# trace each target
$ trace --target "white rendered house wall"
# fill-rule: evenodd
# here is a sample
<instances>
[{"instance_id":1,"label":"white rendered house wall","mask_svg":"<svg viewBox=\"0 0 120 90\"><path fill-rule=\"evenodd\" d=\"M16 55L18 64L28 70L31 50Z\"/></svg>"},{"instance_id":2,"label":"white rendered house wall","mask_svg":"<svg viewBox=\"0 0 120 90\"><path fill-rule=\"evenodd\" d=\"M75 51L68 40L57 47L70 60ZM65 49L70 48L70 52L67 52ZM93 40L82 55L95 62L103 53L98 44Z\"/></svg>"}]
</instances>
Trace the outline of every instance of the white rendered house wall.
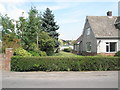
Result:
<instances>
[{"instance_id":1,"label":"white rendered house wall","mask_svg":"<svg viewBox=\"0 0 120 90\"><path fill-rule=\"evenodd\" d=\"M116 52L118 51L118 40L116 39L97 39L97 53L115 53L115 52L106 52L106 43L109 42L116 42Z\"/></svg>"}]
</instances>

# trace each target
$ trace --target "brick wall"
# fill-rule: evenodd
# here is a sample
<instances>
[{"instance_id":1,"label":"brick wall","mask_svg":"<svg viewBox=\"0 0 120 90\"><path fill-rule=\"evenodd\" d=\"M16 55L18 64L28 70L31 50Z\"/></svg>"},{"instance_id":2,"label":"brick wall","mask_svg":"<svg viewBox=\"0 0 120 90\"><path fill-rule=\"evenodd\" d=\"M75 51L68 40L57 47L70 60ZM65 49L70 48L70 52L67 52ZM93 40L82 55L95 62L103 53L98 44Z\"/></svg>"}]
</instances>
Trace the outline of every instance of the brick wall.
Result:
<instances>
[{"instance_id":1,"label":"brick wall","mask_svg":"<svg viewBox=\"0 0 120 90\"><path fill-rule=\"evenodd\" d=\"M0 54L0 70L2 70L2 66L3 60L3 54Z\"/></svg>"},{"instance_id":2,"label":"brick wall","mask_svg":"<svg viewBox=\"0 0 120 90\"><path fill-rule=\"evenodd\" d=\"M93 56L97 55L110 56L114 56L116 54L114 53L92 53L86 52L82 52L82 55L85 56Z\"/></svg>"},{"instance_id":3,"label":"brick wall","mask_svg":"<svg viewBox=\"0 0 120 90\"><path fill-rule=\"evenodd\" d=\"M116 54L114 53L98 53L98 55L110 56L114 56Z\"/></svg>"},{"instance_id":4,"label":"brick wall","mask_svg":"<svg viewBox=\"0 0 120 90\"><path fill-rule=\"evenodd\" d=\"M6 48L5 53L4 57L3 55L2 65L2 69L6 71L10 71L10 66L11 58L13 55L13 49L11 48Z\"/></svg>"},{"instance_id":5,"label":"brick wall","mask_svg":"<svg viewBox=\"0 0 120 90\"><path fill-rule=\"evenodd\" d=\"M91 52L82 52L81 54L84 56L93 56L97 55L97 53Z\"/></svg>"}]
</instances>

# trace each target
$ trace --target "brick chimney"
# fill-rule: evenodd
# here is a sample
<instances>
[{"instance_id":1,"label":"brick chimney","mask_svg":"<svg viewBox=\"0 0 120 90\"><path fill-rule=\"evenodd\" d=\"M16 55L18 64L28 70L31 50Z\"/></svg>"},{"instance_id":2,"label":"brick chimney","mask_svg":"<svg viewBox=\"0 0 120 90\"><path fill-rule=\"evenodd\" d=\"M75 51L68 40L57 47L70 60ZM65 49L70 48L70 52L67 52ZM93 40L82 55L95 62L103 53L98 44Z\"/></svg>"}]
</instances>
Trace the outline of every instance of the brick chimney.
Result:
<instances>
[{"instance_id":1,"label":"brick chimney","mask_svg":"<svg viewBox=\"0 0 120 90\"><path fill-rule=\"evenodd\" d=\"M112 11L108 11L107 14L107 16L112 16Z\"/></svg>"}]
</instances>

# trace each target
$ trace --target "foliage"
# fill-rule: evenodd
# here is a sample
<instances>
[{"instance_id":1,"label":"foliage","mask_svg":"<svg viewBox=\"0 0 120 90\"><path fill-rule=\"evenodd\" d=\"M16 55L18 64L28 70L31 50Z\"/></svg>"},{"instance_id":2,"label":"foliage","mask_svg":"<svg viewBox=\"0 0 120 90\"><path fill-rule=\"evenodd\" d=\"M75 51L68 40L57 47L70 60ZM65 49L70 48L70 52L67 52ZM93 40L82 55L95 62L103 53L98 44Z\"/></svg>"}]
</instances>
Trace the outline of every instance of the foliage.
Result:
<instances>
[{"instance_id":1,"label":"foliage","mask_svg":"<svg viewBox=\"0 0 120 90\"><path fill-rule=\"evenodd\" d=\"M74 41L72 40L61 40L63 41L63 45L73 45Z\"/></svg>"},{"instance_id":2,"label":"foliage","mask_svg":"<svg viewBox=\"0 0 120 90\"><path fill-rule=\"evenodd\" d=\"M63 45L63 40L59 39L58 41L59 41L61 48Z\"/></svg>"},{"instance_id":3,"label":"foliage","mask_svg":"<svg viewBox=\"0 0 120 90\"><path fill-rule=\"evenodd\" d=\"M46 52L38 50L36 51L29 51L32 55L33 56L47 56Z\"/></svg>"},{"instance_id":4,"label":"foliage","mask_svg":"<svg viewBox=\"0 0 120 90\"><path fill-rule=\"evenodd\" d=\"M115 56L119 56L120 58L120 51L119 51L115 53Z\"/></svg>"},{"instance_id":5,"label":"foliage","mask_svg":"<svg viewBox=\"0 0 120 90\"><path fill-rule=\"evenodd\" d=\"M20 47L21 48L17 48L14 52L14 55L17 56L32 56L29 52Z\"/></svg>"},{"instance_id":6,"label":"foliage","mask_svg":"<svg viewBox=\"0 0 120 90\"><path fill-rule=\"evenodd\" d=\"M28 18L24 18L23 14L25 13L23 11L21 18L20 16L18 21L11 19L6 15L4 16L0 15L0 26L1 24L3 39L1 36L0 38L3 42L3 48L5 51L5 48L13 48L14 50L19 47L21 47L26 50L29 51L31 51L32 54L36 56L37 54L38 53L39 53L40 56L46 56L46 54L47 52L47 55L51 55L55 52L56 48L57 47L59 46L58 37L58 33L55 31L59 29L58 24L57 26L55 21L54 23L54 15L53 15L51 10L47 9L46 8L46 12L43 14L43 18L41 17L41 13L39 13L37 9L32 7L31 8L28 13ZM44 27L45 21L45 19L47 19L49 23L46 24L52 28L49 28L50 31L45 31L48 30L48 29L44 29L47 27ZM46 15L51 15L47 17ZM44 31L46 32L41 32ZM49 21L50 19L50 23ZM44 21L44 25L43 23ZM0 33L1 35L1 31ZM38 51L40 52L36 52Z\"/></svg>"},{"instance_id":7,"label":"foliage","mask_svg":"<svg viewBox=\"0 0 120 90\"><path fill-rule=\"evenodd\" d=\"M43 15L42 20L42 25L43 31L47 32L49 36L55 39L54 41L55 43L55 48L58 48L59 47L59 43L58 38L59 35L57 31L59 28L58 24L57 26L55 21L54 18L54 14L52 14L52 11L48 8L45 9L47 10L43 13L42 17Z\"/></svg>"},{"instance_id":8,"label":"foliage","mask_svg":"<svg viewBox=\"0 0 120 90\"><path fill-rule=\"evenodd\" d=\"M9 18L7 15L7 14L4 16L0 15L0 25L2 25L2 35L4 36L6 34L10 34L14 33L15 35L15 31L14 28L15 30L14 20Z\"/></svg>"},{"instance_id":9,"label":"foliage","mask_svg":"<svg viewBox=\"0 0 120 90\"><path fill-rule=\"evenodd\" d=\"M30 54L31 52L32 56L40 56L38 52L33 51L29 51Z\"/></svg>"},{"instance_id":10,"label":"foliage","mask_svg":"<svg viewBox=\"0 0 120 90\"><path fill-rule=\"evenodd\" d=\"M16 36L15 29L14 20L10 19L7 15L3 16L1 14L0 19L0 25L2 26L1 30L2 28L2 35L1 33L2 37L1 38L3 42L2 41L3 47L3 51L5 51L5 48L11 48L15 49L19 47L20 45L20 39L18 39L17 34Z\"/></svg>"},{"instance_id":11,"label":"foliage","mask_svg":"<svg viewBox=\"0 0 120 90\"><path fill-rule=\"evenodd\" d=\"M54 14L52 14L52 11L48 8L45 9L47 10L43 13L42 24L43 29L46 33L47 31L49 35L55 39L58 39L59 34L55 31L59 29L59 27L57 24L56 26L56 22L54 20Z\"/></svg>"},{"instance_id":12,"label":"foliage","mask_svg":"<svg viewBox=\"0 0 120 90\"><path fill-rule=\"evenodd\" d=\"M72 48L68 47L70 48L64 48L63 51L66 52L72 52Z\"/></svg>"},{"instance_id":13,"label":"foliage","mask_svg":"<svg viewBox=\"0 0 120 90\"><path fill-rule=\"evenodd\" d=\"M46 52L44 51L39 51L39 55L42 56L47 56Z\"/></svg>"},{"instance_id":14,"label":"foliage","mask_svg":"<svg viewBox=\"0 0 120 90\"><path fill-rule=\"evenodd\" d=\"M55 53L59 53L60 52L60 48L57 48L55 52Z\"/></svg>"},{"instance_id":15,"label":"foliage","mask_svg":"<svg viewBox=\"0 0 120 90\"><path fill-rule=\"evenodd\" d=\"M27 50L31 50L31 45L36 44L35 48L38 47L38 33L40 33L41 29L41 17L37 10L35 9L37 8L32 8L31 6L31 9L30 9L28 14L29 16L26 20L23 16L19 18L19 21L17 23L17 32L22 42L22 44L23 48Z\"/></svg>"},{"instance_id":16,"label":"foliage","mask_svg":"<svg viewBox=\"0 0 120 90\"><path fill-rule=\"evenodd\" d=\"M85 57L61 57L53 56L49 56L47 57L12 57L11 64L11 70L14 71L103 71L116 70L120 70L120 66L119 68L118 65L119 57L94 57L96 56L92 57L89 56Z\"/></svg>"},{"instance_id":17,"label":"foliage","mask_svg":"<svg viewBox=\"0 0 120 90\"><path fill-rule=\"evenodd\" d=\"M29 46L29 51L39 51L39 48L38 48L36 43L30 43Z\"/></svg>"},{"instance_id":18,"label":"foliage","mask_svg":"<svg viewBox=\"0 0 120 90\"><path fill-rule=\"evenodd\" d=\"M47 54L48 55L52 55L54 52L55 44L54 39L49 36L46 32L41 32L39 35L39 49L40 47L41 51L45 51Z\"/></svg>"},{"instance_id":19,"label":"foliage","mask_svg":"<svg viewBox=\"0 0 120 90\"><path fill-rule=\"evenodd\" d=\"M20 39L16 38L15 35L16 34L7 34L5 35L4 35L2 39L3 39L2 45L3 47L2 46L3 50L4 53L5 49L6 48L13 48L14 51L16 48L20 47Z\"/></svg>"},{"instance_id":20,"label":"foliage","mask_svg":"<svg viewBox=\"0 0 120 90\"><path fill-rule=\"evenodd\" d=\"M2 41L2 31L0 31L0 41ZM1 28L0 27L0 29L1 29Z\"/></svg>"}]
</instances>

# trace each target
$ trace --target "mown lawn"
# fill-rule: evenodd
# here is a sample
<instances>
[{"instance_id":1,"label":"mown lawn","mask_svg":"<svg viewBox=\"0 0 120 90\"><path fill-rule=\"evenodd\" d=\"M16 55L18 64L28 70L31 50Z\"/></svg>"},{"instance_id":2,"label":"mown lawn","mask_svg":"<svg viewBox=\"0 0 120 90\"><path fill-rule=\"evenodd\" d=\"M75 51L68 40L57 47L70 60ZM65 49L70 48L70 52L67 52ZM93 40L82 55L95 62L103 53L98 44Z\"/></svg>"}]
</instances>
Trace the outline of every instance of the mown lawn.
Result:
<instances>
[{"instance_id":1,"label":"mown lawn","mask_svg":"<svg viewBox=\"0 0 120 90\"><path fill-rule=\"evenodd\" d=\"M80 56L72 53L70 53L61 51L58 53L56 53L52 56L68 56L66 57L73 56L71 57L76 56Z\"/></svg>"}]
</instances>

